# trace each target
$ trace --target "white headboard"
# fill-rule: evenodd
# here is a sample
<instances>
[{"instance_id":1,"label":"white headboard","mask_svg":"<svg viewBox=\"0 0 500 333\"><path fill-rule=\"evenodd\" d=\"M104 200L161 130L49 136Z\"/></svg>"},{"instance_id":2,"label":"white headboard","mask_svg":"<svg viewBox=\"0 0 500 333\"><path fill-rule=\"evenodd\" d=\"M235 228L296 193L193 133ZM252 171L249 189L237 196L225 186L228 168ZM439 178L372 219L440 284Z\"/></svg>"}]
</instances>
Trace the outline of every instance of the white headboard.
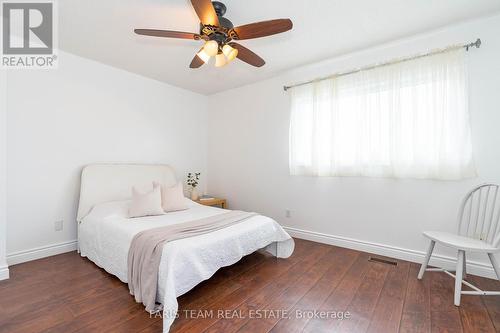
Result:
<instances>
[{"instance_id":1,"label":"white headboard","mask_svg":"<svg viewBox=\"0 0 500 333\"><path fill-rule=\"evenodd\" d=\"M131 198L131 187L137 185L151 184L154 180L166 186L172 186L176 184L176 179L174 170L168 165L127 164L93 164L84 167L81 177L81 185L77 221L80 222L90 211L96 204L102 203L110 201L125 200Z\"/></svg>"}]
</instances>

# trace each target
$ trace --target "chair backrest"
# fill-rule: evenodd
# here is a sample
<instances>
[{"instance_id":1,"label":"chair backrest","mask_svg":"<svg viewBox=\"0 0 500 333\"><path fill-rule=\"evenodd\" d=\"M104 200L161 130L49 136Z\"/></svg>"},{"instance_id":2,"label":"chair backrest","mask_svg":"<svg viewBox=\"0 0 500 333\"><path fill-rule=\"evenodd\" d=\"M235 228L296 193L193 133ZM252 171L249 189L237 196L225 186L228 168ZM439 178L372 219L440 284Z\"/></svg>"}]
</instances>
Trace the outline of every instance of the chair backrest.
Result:
<instances>
[{"instance_id":1,"label":"chair backrest","mask_svg":"<svg viewBox=\"0 0 500 333\"><path fill-rule=\"evenodd\" d=\"M458 234L472 238L482 240L498 248L500 237L499 221L500 215L500 202L499 185L487 183L479 185L470 191L464 198L458 214Z\"/></svg>"}]
</instances>

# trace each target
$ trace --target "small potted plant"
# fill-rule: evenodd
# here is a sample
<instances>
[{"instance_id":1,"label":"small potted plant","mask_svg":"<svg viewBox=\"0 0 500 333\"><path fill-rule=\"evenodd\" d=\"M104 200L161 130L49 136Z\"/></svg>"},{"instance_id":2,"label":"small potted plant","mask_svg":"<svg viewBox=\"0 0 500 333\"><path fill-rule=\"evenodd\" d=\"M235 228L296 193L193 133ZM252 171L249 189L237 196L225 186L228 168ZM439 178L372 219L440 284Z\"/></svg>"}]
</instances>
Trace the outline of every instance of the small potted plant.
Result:
<instances>
[{"instance_id":1,"label":"small potted plant","mask_svg":"<svg viewBox=\"0 0 500 333\"><path fill-rule=\"evenodd\" d=\"M195 173L191 173L190 171L187 176L187 184L191 189L191 198L194 202L195 201L199 199L199 194L197 189L195 188L198 186L201 173L197 172Z\"/></svg>"}]
</instances>

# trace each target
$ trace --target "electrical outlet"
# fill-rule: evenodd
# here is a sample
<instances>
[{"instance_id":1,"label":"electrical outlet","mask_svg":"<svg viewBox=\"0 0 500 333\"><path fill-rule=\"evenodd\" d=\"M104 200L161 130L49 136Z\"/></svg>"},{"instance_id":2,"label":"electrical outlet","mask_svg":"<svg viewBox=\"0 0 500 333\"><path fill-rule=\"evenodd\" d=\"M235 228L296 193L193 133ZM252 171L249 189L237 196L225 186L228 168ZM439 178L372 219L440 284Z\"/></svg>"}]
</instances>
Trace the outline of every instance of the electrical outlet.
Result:
<instances>
[{"instance_id":1,"label":"electrical outlet","mask_svg":"<svg viewBox=\"0 0 500 333\"><path fill-rule=\"evenodd\" d=\"M286 209L285 212L285 217L287 218L291 218L291 211L288 209Z\"/></svg>"},{"instance_id":2,"label":"electrical outlet","mask_svg":"<svg viewBox=\"0 0 500 333\"><path fill-rule=\"evenodd\" d=\"M59 220L54 222L54 227L55 231L62 231L63 229L63 220Z\"/></svg>"}]
</instances>

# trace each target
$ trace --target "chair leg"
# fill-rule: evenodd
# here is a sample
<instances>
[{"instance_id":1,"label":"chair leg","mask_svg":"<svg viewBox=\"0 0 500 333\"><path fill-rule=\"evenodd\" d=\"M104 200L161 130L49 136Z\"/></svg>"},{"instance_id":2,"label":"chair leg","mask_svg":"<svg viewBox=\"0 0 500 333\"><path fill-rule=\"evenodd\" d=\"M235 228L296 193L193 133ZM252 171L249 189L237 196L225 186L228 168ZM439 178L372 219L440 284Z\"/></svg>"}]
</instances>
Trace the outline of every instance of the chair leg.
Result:
<instances>
[{"instance_id":1,"label":"chair leg","mask_svg":"<svg viewBox=\"0 0 500 333\"><path fill-rule=\"evenodd\" d=\"M463 268L463 272L462 277L464 280L467 278L466 260L466 253L464 252Z\"/></svg>"},{"instance_id":2,"label":"chair leg","mask_svg":"<svg viewBox=\"0 0 500 333\"><path fill-rule=\"evenodd\" d=\"M430 244L427 251L424 261L422 264L417 278L420 280L421 280L424 274L429 262L435 245L435 241L433 240L431 240Z\"/></svg>"},{"instance_id":3,"label":"chair leg","mask_svg":"<svg viewBox=\"0 0 500 333\"><path fill-rule=\"evenodd\" d=\"M455 287L454 304L457 306L461 305L460 304L461 294L462 282L463 274L463 270L465 258L465 253L463 250L459 250L458 253L456 272L455 279Z\"/></svg>"},{"instance_id":4,"label":"chair leg","mask_svg":"<svg viewBox=\"0 0 500 333\"><path fill-rule=\"evenodd\" d=\"M500 281L500 267L496 259L493 254L494 253L488 253L489 258L491 262L497 277L497 279L499 279Z\"/></svg>"}]
</instances>

